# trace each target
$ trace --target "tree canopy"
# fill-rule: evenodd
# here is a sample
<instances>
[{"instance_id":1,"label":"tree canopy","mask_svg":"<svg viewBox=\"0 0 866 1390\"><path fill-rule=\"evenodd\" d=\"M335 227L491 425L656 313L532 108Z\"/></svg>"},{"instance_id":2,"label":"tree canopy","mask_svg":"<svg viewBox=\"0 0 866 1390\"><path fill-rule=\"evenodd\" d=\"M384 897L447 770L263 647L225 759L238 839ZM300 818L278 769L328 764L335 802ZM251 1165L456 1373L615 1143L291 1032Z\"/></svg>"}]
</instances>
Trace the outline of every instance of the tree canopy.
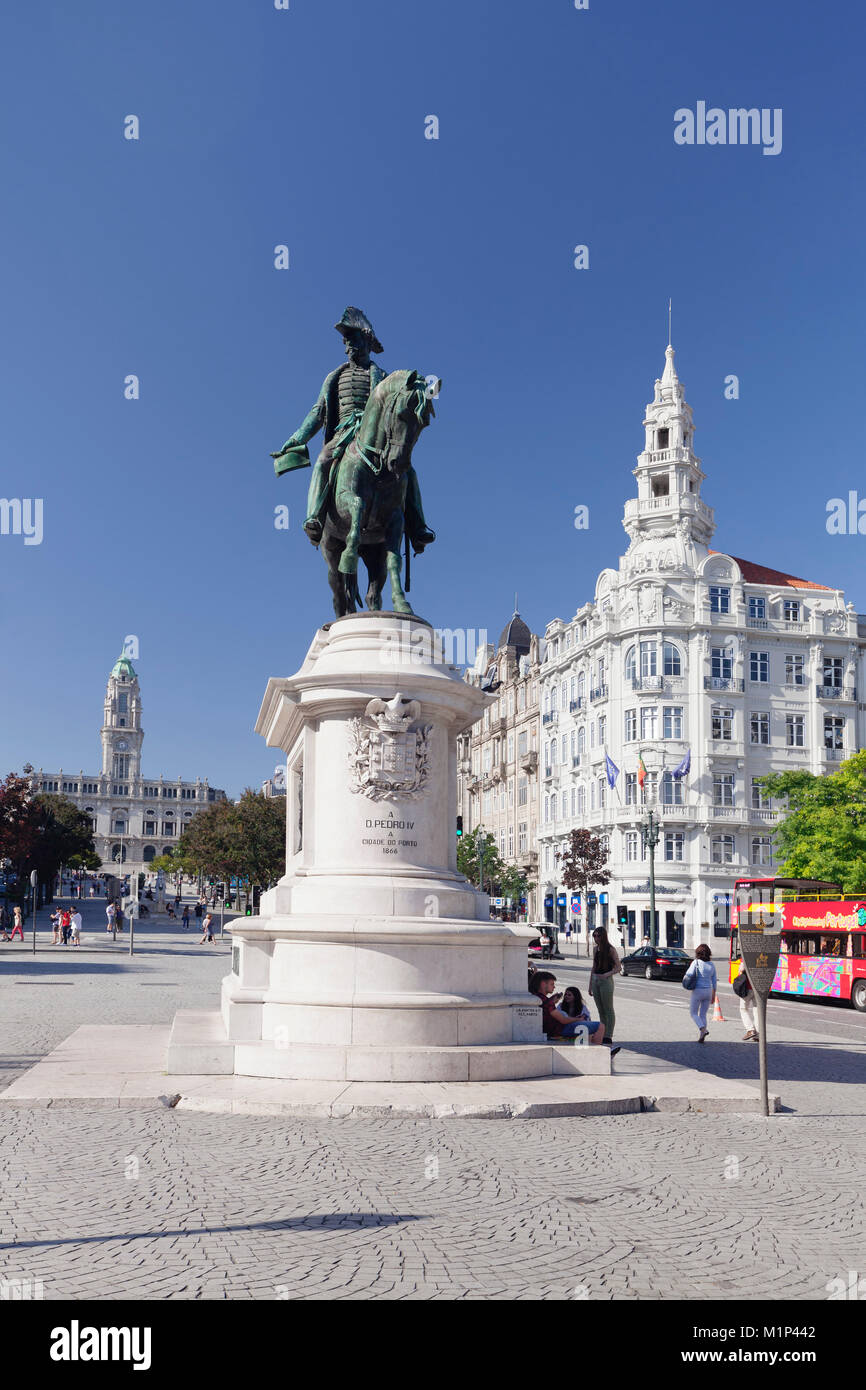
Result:
<instances>
[{"instance_id":1,"label":"tree canopy","mask_svg":"<svg viewBox=\"0 0 866 1390\"><path fill-rule=\"evenodd\" d=\"M762 781L765 792L772 798L786 800L787 813L777 826L774 835L780 874L790 877L823 879L840 884L844 893L857 893L866 887L866 750L844 761L836 773L818 776L799 770L769 776Z\"/></svg>"},{"instance_id":2,"label":"tree canopy","mask_svg":"<svg viewBox=\"0 0 866 1390\"><path fill-rule=\"evenodd\" d=\"M607 851L601 838L584 829L575 829L570 832L564 849L557 854L563 884L568 889L580 890L585 911L587 893L592 886L605 886L610 881L610 874L606 867Z\"/></svg>"},{"instance_id":3,"label":"tree canopy","mask_svg":"<svg viewBox=\"0 0 866 1390\"><path fill-rule=\"evenodd\" d=\"M40 883L51 883L58 869L64 864L79 868L98 868L101 862L96 854L90 818L64 795L32 792L29 778L10 773L0 785L0 860L10 860L20 889L24 889L32 869L37 871Z\"/></svg>"},{"instance_id":4,"label":"tree canopy","mask_svg":"<svg viewBox=\"0 0 866 1390\"><path fill-rule=\"evenodd\" d=\"M234 877L252 886L266 887L279 880L285 869L286 798L269 797L248 787L237 803L226 801L215 802L196 814L182 835L168 863L171 869L227 881ZM153 861L160 867L164 862Z\"/></svg>"},{"instance_id":5,"label":"tree canopy","mask_svg":"<svg viewBox=\"0 0 866 1390\"><path fill-rule=\"evenodd\" d=\"M475 886L479 886L479 858L480 854L484 890L493 896L505 897L516 903L528 895L534 885L528 881L526 875L517 867L504 861L498 852L494 836L480 826L459 838L457 849L458 868Z\"/></svg>"}]
</instances>

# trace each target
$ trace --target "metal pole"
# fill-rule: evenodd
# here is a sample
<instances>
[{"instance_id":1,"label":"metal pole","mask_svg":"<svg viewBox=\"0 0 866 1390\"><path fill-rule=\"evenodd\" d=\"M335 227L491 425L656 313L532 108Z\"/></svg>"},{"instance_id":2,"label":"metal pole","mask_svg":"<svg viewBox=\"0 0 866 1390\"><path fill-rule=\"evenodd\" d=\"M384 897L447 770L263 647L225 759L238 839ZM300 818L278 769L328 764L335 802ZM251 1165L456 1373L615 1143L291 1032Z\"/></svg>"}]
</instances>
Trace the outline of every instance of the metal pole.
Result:
<instances>
[{"instance_id":1,"label":"metal pole","mask_svg":"<svg viewBox=\"0 0 866 1390\"><path fill-rule=\"evenodd\" d=\"M758 1008L759 1028L759 1056L762 1109L764 1116L769 1116L767 1047L766 1025L767 1015L767 997L756 992L756 999Z\"/></svg>"},{"instance_id":2,"label":"metal pole","mask_svg":"<svg viewBox=\"0 0 866 1390\"><path fill-rule=\"evenodd\" d=\"M650 880L650 914L651 918L650 929L650 937L651 943L654 948L658 946L657 935L655 898L654 856L657 839L657 829L654 825L652 808L648 813L649 827L648 840L650 860L649 876Z\"/></svg>"},{"instance_id":3,"label":"metal pole","mask_svg":"<svg viewBox=\"0 0 866 1390\"><path fill-rule=\"evenodd\" d=\"M479 887L479 891L483 891L483 863L482 840L482 828L480 824L477 833L478 837L477 841L478 857Z\"/></svg>"},{"instance_id":4,"label":"metal pole","mask_svg":"<svg viewBox=\"0 0 866 1390\"><path fill-rule=\"evenodd\" d=\"M32 931L32 953L36 954L36 919L38 873L35 869L31 871L30 879L32 892L32 912L33 916Z\"/></svg>"},{"instance_id":5,"label":"metal pole","mask_svg":"<svg viewBox=\"0 0 866 1390\"><path fill-rule=\"evenodd\" d=\"M135 912L131 909L130 913L129 928L130 933L129 944L129 954L131 957L134 953L134 932ZM136 900L136 907L137 905L137 898Z\"/></svg>"},{"instance_id":6,"label":"metal pole","mask_svg":"<svg viewBox=\"0 0 866 1390\"><path fill-rule=\"evenodd\" d=\"M220 939L222 940L224 936L224 915L225 905L226 885L223 880L222 887L222 894L220 904Z\"/></svg>"}]
</instances>

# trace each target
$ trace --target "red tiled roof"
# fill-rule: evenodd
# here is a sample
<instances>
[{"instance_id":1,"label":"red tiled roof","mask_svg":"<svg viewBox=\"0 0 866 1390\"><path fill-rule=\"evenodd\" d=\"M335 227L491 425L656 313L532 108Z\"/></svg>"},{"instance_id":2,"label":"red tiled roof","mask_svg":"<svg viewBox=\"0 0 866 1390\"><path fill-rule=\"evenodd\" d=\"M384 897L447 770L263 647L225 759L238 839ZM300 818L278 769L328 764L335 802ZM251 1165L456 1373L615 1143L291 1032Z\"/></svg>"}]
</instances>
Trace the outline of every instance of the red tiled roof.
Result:
<instances>
[{"instance_id":1,"label":"red tiled roof","mask_svg":"<svg viewBox=\"0 0 866 1390\"><path fill-rule=\"evenodd\" d=\"M740 567L744 580L748 582L777 586L785 586L794 588L835 592L831 587L802 579L788 574L735 556L730 556ZM710 550L709 554L722 554L723 552Z\"/></svg>"}]
</instances>

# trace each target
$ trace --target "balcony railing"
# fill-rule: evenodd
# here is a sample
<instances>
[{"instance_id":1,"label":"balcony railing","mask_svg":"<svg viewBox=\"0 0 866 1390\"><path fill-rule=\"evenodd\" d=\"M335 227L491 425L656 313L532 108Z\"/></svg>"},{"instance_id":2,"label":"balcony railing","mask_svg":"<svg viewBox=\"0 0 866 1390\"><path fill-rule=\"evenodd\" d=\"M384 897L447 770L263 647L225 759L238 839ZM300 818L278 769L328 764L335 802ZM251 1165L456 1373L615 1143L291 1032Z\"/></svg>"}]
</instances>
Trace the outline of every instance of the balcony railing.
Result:
<instances>
[{"instance_id":1,"label":"balcony railing","mask_svg":"<svg viewBox=\"0 0 866 1390\"><path fill-rule=\"evenodd\" d=\"M712 676L704 676L704 686L705 690L719 690L737 692L744 692L744 680L740 678Z\"/></svg>"},{"instance_id":2,"label":"balcony railing","mask_svg":"<svg viewBox=\"0 0 866 1390\"><path fill-rule=\"evenodd\" d=\"M751 628L765 630L769 630L770 624L769 619L757 617L748 616L746 620L746 625Z\"/></svg>"},{"instance_id":3,"label":"balcony railing","mask_svg":"<svg viewBox=\"0 0 866 1390\"><path fill-rule=\"evenodd\" d=\"M608 694L608 689L607 685L601 685L590 692L590 701L593 702L600 699L606 698Z\"/></svg>"},{"instance_id":4,"label":"balcony railing","mask_svg":"<svg viewBox=\"0 0 866 1390\"><path fill-rule=\"evenodd\" d=\"M712 804L709 809L711 817L718 819L743 819L745 814L744 808L740 808L735 806L725 806Z\"/></svg>"},{"instance_id":5,"label":"balcony railing","mask_svg":"<svg viewBox=\"0 0 866 1390\"><path fill-rule=\"evenodd\" d=\"M824 757L825 761L838 762L845 760L846 755L845 750L839 749L824 749Z\"/></svg>"},{"instance_id":6,"label":"balcony railing","mask_svg":"<svg viewBox=\"0 0 866 1390\"><path fill-rule=\"evenodd\" d=\"M543 714L542 719L542 723L545 725L556 723L558 719L558 711L551 711L551 712Z\"/></svg>"},{"instance_id":7,"label":"balcony railing","mask_svg":"<svg viewBox=\"0 0 866 1390\"><path fill-rule=\"evenodd\" d=\"M831 699L849 701L853 702L857 700L857 693L856 689L844 689L841 687L825 685L816 685L816 694L819 699Z\"/></svg>"},{"instance_id":8,"label":"balcony railing","mask_svg":"<svg viewBox=\"0 0 866 1390\"><path fill-rule=\"evenodd\" d=\"M579 697L576 699L569 702L569 712L574 713L580 710L584 702L584 697Z\"/></svg>"},{"instance_id":9,"label":"balcony railing","mask_svg":"<svg viewBox=\"0 0 866 1390\"><path fill-rule=\"evenodd\" d=\"M537 766L538 762L538 755L537 750L532 749L519 755L519 761L521 769L528 772L533 772Z\"/></svg>"},{"instance_id":10,"label":"balcony railing","mask_svg":"<svg viewBox=\"0 0 866 1390\"><path fill-rule=\"evenodd\" d=\"M546 766L544 770L544 780L551 780L553 776L553 768L550 766Z\"/></svg>"},{"instance_id":11,"label":"balcony railing","mask_svg":"<svg viewBox=\"0 0 866 1390\"><path fill-rule=\"evenodd\" d=\"M581 755L577 754L572 756L571 761L571 765L573 769L578 768L581 762Z\"/></svg>"}]
</instances>

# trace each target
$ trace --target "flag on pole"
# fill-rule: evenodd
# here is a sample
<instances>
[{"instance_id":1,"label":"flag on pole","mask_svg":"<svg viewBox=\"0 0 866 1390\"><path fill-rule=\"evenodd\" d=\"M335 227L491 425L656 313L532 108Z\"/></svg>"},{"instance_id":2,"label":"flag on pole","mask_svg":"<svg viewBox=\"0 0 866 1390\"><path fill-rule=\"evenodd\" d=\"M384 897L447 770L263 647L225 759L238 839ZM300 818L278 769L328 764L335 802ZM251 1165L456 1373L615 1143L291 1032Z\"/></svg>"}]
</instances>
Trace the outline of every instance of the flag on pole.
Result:
<instances>
[{"instance_id":1,"label":"flag on pole","mask_svg":"<svg viewBox=\"0 0 866 1390\"><path fill-rule=\"evenodd\" d=\"M637 778L639 787L642 789L646 780L647 772L642 755L640 753L638 761L638 769Z\"/></svg>"},{"instance_id":2,"label":"flag on pole","mask_svg":"<svg viewBox=\"0 0 866 1390\"><path fill-rule=\"evenodd\" d=\"M605 760L607 780L610 788L615 790L615 786L620 770L605 750Z\"/></svg>"},{"instance_id":3,"label":"flag on pole","mask_svg":"<svg viewBox=\"0 0 866 1390\"><path fill-rule=\"evenodd\" d=\"M685 777L688 773L690 769L690 747L679 765L673 770L671 775L675 779L679 780Z\"/></svg>"}]
</instances>

